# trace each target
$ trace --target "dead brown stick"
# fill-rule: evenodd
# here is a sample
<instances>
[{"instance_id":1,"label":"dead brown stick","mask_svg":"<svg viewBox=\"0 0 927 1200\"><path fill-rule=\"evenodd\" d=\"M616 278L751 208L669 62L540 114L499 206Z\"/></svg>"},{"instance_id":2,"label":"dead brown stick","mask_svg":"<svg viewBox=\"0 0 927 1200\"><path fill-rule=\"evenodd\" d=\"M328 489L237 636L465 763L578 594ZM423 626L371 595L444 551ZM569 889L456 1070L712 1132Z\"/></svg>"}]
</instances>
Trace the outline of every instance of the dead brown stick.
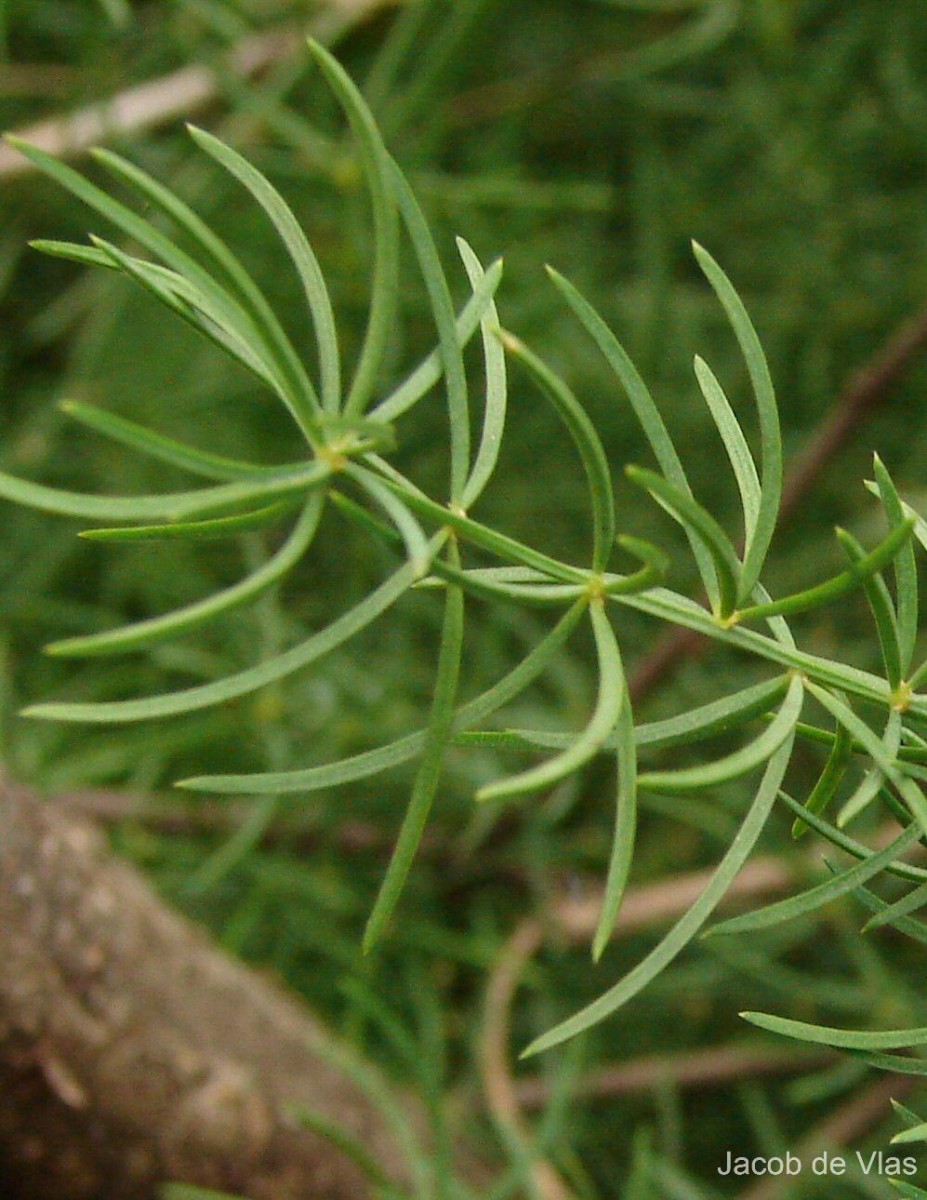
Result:
<instances>
[{"instance_id":1,"label":"dead brown stick","mask_svg":"<svg viewBox=\"0 0 927 1200\"><path fill-rule=\"evenodd\" d=\"M701 1088L766 1075L788 1074L835 1061L838 1052L825 1049L819 1051L790 1047L775 1049L765 1046L724 1045L670 1055L647 1055L591 1070L575 1083L571 1093L579 1099L605 1098L651 1092L667 1084L682 1088ZM549 1101L553 1089L546 1079L539 1077L526 1077L515 1082L515 1093L522 1110L540 1109Z\"/></svg>"},{"instance_id":2,"label":"dead brown stick","mask_svg":"<svg viewBox=\"0 0 927 1200\"><path fill-rule=\"evenodd\" d=\"M403 1183L409 1175L390 1125L345 1064L354 1061L323 1026L266 978L220 953L199 931L165 907L136 870L112 860L93 828L11 786L0 784L0 1165L6 1194L34 1200L152 1200L158 1183L175 1180L247 1195L252 1200L361 1200L373 1190L365 1173L338 1143L294 1119L294 1104L313 1112L324 1125L356 1138L388 1177Z\"/></svg>"},{"instance_id":3,"label":"dead brown stick","mask_svg":"<svg viewBox=\"0 0 927 1200\"><path fill-rule=\"evenodd\" d=\"M111 137L135 133L189 117L215 101L221 93L221 76L207 65L195 63L159 78L126 89L113 96L73 112L54 117L16 131L18 137L58 157L72 157ZM239 42L227 55L224 68L241 77L252 77L284 57L297 51L308 35L330 43L377 10L396 0L330 0L303 29L291 26L251 35ZM33 165L8 144L0 144L0 178L12 178L34 170Z\"/></svg>"},{"instance_id":4,"label":"dead brown stick","mask_svg":"<svg viewBox=\"0 0 927 1200\"><path fill-rule=\"evenodd\" d=\"M914 360L927 346L927 310L926 306L894 331L863 366L847 382L784 482L780 516L780 527L794 515L803 499L817 483L826 467L875 408L883 402ZM683 660L702 654L708 643L702 636L690 630L677 627L668 631L636 665L629 682L632 699L640 701L671 676Z\"/></svg>"}]
</instances>

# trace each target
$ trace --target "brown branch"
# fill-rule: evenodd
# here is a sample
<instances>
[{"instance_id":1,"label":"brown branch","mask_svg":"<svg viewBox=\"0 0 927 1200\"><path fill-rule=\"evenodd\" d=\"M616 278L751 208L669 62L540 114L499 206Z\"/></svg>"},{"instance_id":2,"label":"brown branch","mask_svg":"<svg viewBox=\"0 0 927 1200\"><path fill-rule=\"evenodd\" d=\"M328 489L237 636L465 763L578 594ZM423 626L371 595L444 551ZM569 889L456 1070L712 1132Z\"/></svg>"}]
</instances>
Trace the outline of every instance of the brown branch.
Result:
<instances>
[{"instance_id":1,"label":"brown branch","mask_svg":"<svg viewBox=\"0 0 927 1200\"><path fill-rule=\"evenodd\" d=\"M911 364L927 347L927 310L926 306L895 330L863 366L847 382L784 482L779 522L780 527L795 515L805 497L817 483L825 469L877 406L884 402ZM636 665L628 684L634 701L641 701L673 674L682 661L699 656L707 646L706 638L693 631L677 627L667 631Z\"/></svg>"},{"instance_id":2,"label":"brown branch","mask_svg":"<svg viewBox=\"0 0 927 1200\"><path fill-rule=\"evenodd\" d=\"M360 1142L392 1179L404 1182L407 1170L386 1121L343 1064L350 1058L324 1027L267 979L222 954L197 930L166 908L135 870L110 858L98 833L71 815L37 802L22 790L3 785L0 789L0 1097L0 1176L19 1200L151 1200L158 1182L177 1180L248 1195L251 1200L358 1200L372 1192L364 1173L335 1142L295 1121L291 1108L296 1103Z\"/></svg>"},{"instance_id":3,"label":"brown branch","mask_svg":"<svg viewBox=\"0 0 927 1200\"><path fill-rule=\"evenodd\" d=\"M651 1092L668 1084L682 1088L701 1088L766 1075L787 1074L834 1062L838 1053L824 1049L819 1051L790 1047L779 1049L762 1046L724 1045L670 1055L648 1055L590 1070L576 1082L571 1094L578 1099L613 1097ZM533 1076L518 1080L514 1085L517 1101L523 1110L542 1109L549 1100L554 1089L545 1077Z\"/></svg>"},{"instance_id":4,"label":"brown branch","mask_svg":"<svg viewBox=\"0 0 927 1200\"><path fill-rule=\"evenodd\" d=\"M116 135L123 136L189 117L213 102L221 93L220 75L205 64L192 64L167 75L123 90L114 96L70 113L48 119L17 131L17 136L57 157L69 157L83 153L91 147ZM288 27L247 36L229 51L224 68L241 77L253 77L304 45L306 34L329 43L393 0L330 0L305 28ZM0 143L0 179L15 177L33 171L33 164L8 145Z\"/></svg>"}]
</instances>

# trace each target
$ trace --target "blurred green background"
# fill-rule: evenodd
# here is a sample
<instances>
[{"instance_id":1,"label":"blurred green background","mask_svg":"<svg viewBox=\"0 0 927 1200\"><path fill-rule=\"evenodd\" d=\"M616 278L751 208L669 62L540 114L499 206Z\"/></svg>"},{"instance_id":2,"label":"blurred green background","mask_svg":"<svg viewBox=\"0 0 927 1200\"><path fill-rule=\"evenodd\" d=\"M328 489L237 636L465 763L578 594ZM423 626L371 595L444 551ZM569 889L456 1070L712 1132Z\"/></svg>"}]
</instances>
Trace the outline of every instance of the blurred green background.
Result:
<instances>
[{"instance_id":1,"label":"blurred green background","mask_svg":"<svg viewBox=\"0 0 927 1200\"><path fill-rule=\"evenodd\" d=\"M736 533L736 493L690 367L696 351L710 362L751 430L746 375L724 316L691 257L691 237L715 254L744 298L770 358L791 457L809 443L851 376L927 299L927 20L917 0L422 0L380 7L339 37L334 50L363 90L434 226L459 301L467 292L452 238L462 233L485 261L503 253L502 320L566 376L596 422L616 469L620 528L681 548L671 585L696 590L675 530L619 474L625 461L651 462L617 384L542 272L549 262L577 283L615 330L663 407L699 496ZM392 939L364 960L359 935L401 815L410 775L400 770L343 790L246 805L183 800L113 827L115 844L146 866L170 900L211 925L227 948L274 968L433 1108L455 1094L478 1137L495 1138L476 1090L473 1062L485 980L514 924L564 887L585 888L603 879L610 841L610 766L594 766L555 794L475 814L472 791L510 763L483 749L456 751ZM224 709L142 727L61 727L17 718L20 704L50 697L115 698L198 682L243 667L325 621L382 574L390 559L336 518L285 589L196 636L143 657L65 662L41 656L44 642L169 609L234 578L267 551L262 542L106 547L76 541L76 524L3 505L0 511L0 739L7 773L49 791L108 788L163 795L174 778L208 770L256 770L329 761L418 728L431 693L438 607L420 595L308 673ZM219 453L280 462L295 452L290 424L249 378L127 283L36 255L27 239L112 233L44 178L0 177L0 452L3 468L62 486L110 492L159 490L171 475L68 423L56 402L83 398ZM6 0L0 6L0 124L16 131L199 61L219 69L215 100L194 118L234 144L279 186L304 224L329 281L345 347L357 347L365 321L371 239L365 194L333 103L305 52L288 51L250 83L220 68L225 49L258 30L313 26L323 8L278 0L193 0L123 4L117 0ZM693 949L619 1017L532 1069L557 1080L636 1054L770 1043L746 1033L735 1012L760 1007L823 1022L913 1024L924 967L902 942L857 938L858 914L848 906L759 937ZM787 1081L754 1079L695 1093L665 1085L638 1097L551 1105L541 1123L549 1153L581 1197L738 1195L714 1173L732 1143L760 1154L788 1144L863 1086L864 1070L846 1064ZM876 448L912 504L921 494L927 362L913 359L902 380L860 426L775 544L766 584L776 593L840 569L835 521L872 541L880 529L863 487ZM550 551L581 560L589 541L582 475L553 415L515 369L507 447L477 516ZM300 347L310 343L297 282L262 215L172 122L106 139L188 199L253 271ZM698 802L645 798L636 883L717 861L747 796L731 786ZM554 948L532 968L515 1009L515 1047L606 988L653 943L644 935L623 941L593 970L585 949ZM542 617L474 603L464 687L472 695L509 668L547 625ZM581 638L546 680L505 715L510 724L577 728L595 694ZM678 667L639 708L643 719L672 714L760 677L752 663L716 652ZM805 647L874 668L878 653L862 600L796 622ZM446 468L441 404L399 428L399 465L438 489ZM434 342L427 305L411 265L386 388ZM622 613L618 633L632 670L659 633L650 622ZM887 1184L866 1180L801 1184L795 1196L886 1196ZM797 754L789 786L805 795L822 762L813 748ZM658 1168L648 1184L629 1165L649 1144ZM780 816L765 848L787 847L790 817Z\"/></svg>"}]
</instances>

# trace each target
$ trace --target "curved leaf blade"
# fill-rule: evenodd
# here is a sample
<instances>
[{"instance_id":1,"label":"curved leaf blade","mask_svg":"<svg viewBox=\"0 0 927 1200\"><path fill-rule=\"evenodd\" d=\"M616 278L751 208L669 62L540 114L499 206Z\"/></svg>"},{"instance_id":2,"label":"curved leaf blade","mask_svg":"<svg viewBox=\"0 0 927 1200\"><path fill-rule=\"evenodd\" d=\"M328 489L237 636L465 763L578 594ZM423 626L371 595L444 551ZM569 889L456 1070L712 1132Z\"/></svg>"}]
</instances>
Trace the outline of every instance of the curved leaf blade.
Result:
<instances>
[{"instance_id":1,"label":"curved leaf blade","mask_svg":"<svg viewBox=\"0 0 927 1200\"><path fill-rule=\"evenodd\" d=\"M756 796L738 832L701 895L650 953L616 984L596 1000L531 1043L520 1057L527 1057L551 1048L587 1030L610 1016L647 986L692 940L720 901L749 856L767 821L791 755L792 741L791 737L771 756ZM790 699L796 721L802 700L800 681L793 679L790 684Z\"/></svg>"},{"instance_id":2,"label":"curved leaf blade","mask_svg":"<svg viewBox=\"0 0 927 1200\"><path fill-rule=\"evenodd\" d=\"M396 906L421 840L440 780L444 756L453 725L454 708L463 648L464 618L464 596L459 588L451 586L447 591L438 663L430 721L425 731L422 757L396 844L364 930L363 951L368 953L380 938ZM451 565L460 565L453 541L450 545Z\"/></svg>"},{"instance_id":3,"label":"curved leaf blade","mask_svg":"<svg viewBox=\"0 0 927 1200\"><path fill-rule=\"evenodd\" d=\"M618 644L601 600L592 600L588 607L594 635L598 662L599 688L596 705L588 725L562 753L533 768L485 786L477 792L476 799L480 801L503 799L548 787L576 770L600 751L615 727L622 703L624 677Z\"/></svg>"},{"instance_id":4,"label":"curved leaf blade","mask_svg":"<svg viewBox=\"0 0 927 1200\"><path fill-rule=\"evenodd\" d=\"M341 374L339 346L332 304L321 268L311 244L288 204L269 180L238 152L207 131L188 124L188 132L199 147L221 165L245 187L264 210L280 237L298 274L315 331L321 379L321 399L323 409L331 414L338 411L341 395Z\"/></svg>"},{"instance_id":5,"label":"curved leaf blade","mask_svg":"<svg viewBox=\"0 0 927 1200\"><path fill-rule=\"evenodd\" d=\"M541 390L549 399L566 427L580 455L586 476L593 516L593 553L592 570L598 573L604 571L615 540L614 498L608 461L604 448L592 422L572 391L553 371L519 339L506 330L500 334L504 348L522 363Z\"/></svg>"},{"instance_id":6,"label":"curved leaf blade","mask_svg":"<svg viewBox=\"0 0 927 1200\"><path fill-rule=\"evenodd\" d=\"M851 1030L812 1024L764 1013L746 1011L740 1013L741 1018L762 1029L803 1041L842 1049L863 1050L885 1050L907 1048L927 1045L927 1027L885 1031Z\"/></svg>"},{"instance_id":7,"label":"curved leaf blade","mask_svg":"<svg viewBox=\"0 0 927 1200\"><path fill-rule=\"evenodd\" d=\"M761 493L754 529L746 544L737 602L741 603L750 597L759 578L773 535L781 501L783 470L781 431L774 388L768 365L757 334L740 298L727 276L711 255L697 243L693 242L693 251L701 268L725 310L745 361L755 397L760 425Z\"/></svg>"},{"instance_id":8,"label":"curved leaf blade","mask_svg":"<svg viewBox=\"0 0 927 1200\"><path fill-rule=\"evenodd\" d=\"M98 634L66 639L45 646L45 652L57 656L77 657L115 654L139 649L187 632L238 606L256 598L286 575L303 556L314 538L323 509L323 495L316 493L311 496L284 545L262 566L244 579L212 595L178 610Z\"/></svg>"}]
</instances>

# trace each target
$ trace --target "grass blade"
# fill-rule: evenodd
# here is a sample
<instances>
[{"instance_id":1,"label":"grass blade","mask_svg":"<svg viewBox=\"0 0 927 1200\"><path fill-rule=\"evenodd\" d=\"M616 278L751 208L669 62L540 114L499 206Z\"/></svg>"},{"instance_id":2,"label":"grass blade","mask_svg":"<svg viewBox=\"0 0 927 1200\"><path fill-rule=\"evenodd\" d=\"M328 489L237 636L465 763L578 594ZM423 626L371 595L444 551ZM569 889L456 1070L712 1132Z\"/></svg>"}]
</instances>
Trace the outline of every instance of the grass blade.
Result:
<instances>
[{"instance_id":1,"label":"grass blade","mask_svg":"<svg viewBox=\"0 0 927 1200\"><path fill-rule=\"evenodd\" d=\"M304 555L313 540L324 506L322 494L316 493L311 496L284 545L261 567L239 582L210 596L178 610L98 634L66 639L45 646L45 652L56 656L77 657L116 654L147 647L159 641L185 633L240 605L256 598L286 575Z\"/></svg>"},{"instance_id":2,"label":"grass blade","mask_svg":"<svg viewBox=\"0 0 927 1200\"><path fill-rule=\"evenodd\" d=\"M616 984L596 1000L531 1043L520 1057L533 1055L553 1047L605 1020L641 991L674 960L692 940L720 901L748 858L767 821L791 755L791 737L771 757L755 798L739 830L701 895L650 953ZM794 678L790 683L789 701L796 721L802 704L801 683Z\"/></svg>"},{"instance_id":3,"label":"grass blade","mask_svg":"<svg viewBox=\"0 0 927 1200\"><path fill-rule=\"evenodd\" d=\"M196 144L235 177L250 193L268 216L287 250L300 279L315 332L321 380L321 399L323 409L331 414L339 410L341 395L341 375L339 347L332 304L321 268L312 246L288 204L269 180L238 152L208 132L189 124L188 131Z\"/></svg>"},{"instance_id":4,"label":"grass blade","mask_svg":"<svg viewBox=\"0 0 927 1200\"><path fill-rule=\"evenodd\" d=\"M439 783L443 761L452 727L463 645L464 619L464 599L461 590L451 585L447 591L431 718L425 733L422 757L398 839L366 925L363 938L363 951L368 953L379 939L396 906L418 848ZM452 565L460 565L453 542L450 550Z\"/></svg>"},{"instance_id":5,"label":"grass blade","mask_svg":"<svg viewBox=\"0 0 927 1200\"><path fill-rule=\"evenodd\" d=\"M725 310L744 358L751 381L759 417L761 450L760 461L761 494L754 530L746 542L738 603L750 597L759 579L774 531L781 499L783 469L781 433L774 389L767 362L755 330L740 298L722 269L704 248L693 242L693 250L700 266Z\"/></svg>"}]
</instances>

